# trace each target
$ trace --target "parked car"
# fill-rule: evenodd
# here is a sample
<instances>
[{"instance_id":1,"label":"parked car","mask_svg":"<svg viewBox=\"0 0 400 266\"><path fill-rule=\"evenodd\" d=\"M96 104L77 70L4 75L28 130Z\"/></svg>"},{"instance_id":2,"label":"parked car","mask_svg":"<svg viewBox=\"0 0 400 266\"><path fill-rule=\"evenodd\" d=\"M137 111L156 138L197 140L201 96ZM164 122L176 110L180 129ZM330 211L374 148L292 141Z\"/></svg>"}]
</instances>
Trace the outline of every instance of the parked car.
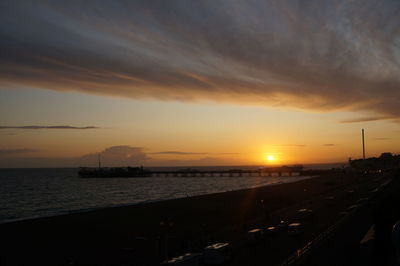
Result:
<instances>
[{"instance_id":1,"label":"parked car","mask_svg":"<svg viewBox=\"0 0 400 266\"><path fill-rule=\"evenodd\" d=\"M277 230L279 231L283 231L287 229L288 223L287 221L283 220L281 220L276 226Z\"/></svg>"},{"instance_id":2,"label":"parked car","mask_svg":"<svg viewBox=\"0 0 400 266\"><path fill-rule=\"evenodd\" d=\"M273 236L277 234L278 232L278 228L274 226L270 226L264 229L264 234L267 236Z\"/></svg>"},{"instance_id":3,"label":"parked car","mask_svg":"<svg viewBox=\"0 0 400 266\"><path fill-rule=\"evenodd\" d=\"M230 260L232 256L232 248L230 244L228 243L215 243L204 248L203 253L203 263L207 265L218 265L223 263L226 261Z\"/></svg>"},{"instance_id":4,"label":"parked car","mask_svg":"<svg viewBox=\"0 0 400 266\"><path fill-rule=\"evenodd\" d=\"M163 262L161 265L166 266L200 266L201 264L201 260L203 256L201 253L186 253L186 254L176 257L173 258Z\"/></svg>"},{"instance_id":5,"label":"parked car","mask_svg":"<svg viewBox=\"0 0 400 266\"><path fill-rule=\"evenodd\" d=\"M300 220L303 220L308 218L312 216L313 215L313 211L310 209L302 208L304 209L300 209L297 211L297 215L296 218Z\"/></svg>"},{"instance_id":6,"label":"parked car","mask_svg":"<svg viewBox=\"0 0 400 266\"><path fill-rule=\"evenodd\" d=\"M258 229L253 229L248 231L246 235L246 239L248 244L256 244L262 240L264 235L264 233L263 229L262 229L256 228Z\"/></svg>"},{"instance_id":7,"label":"parked car","mask_svg":"<svg viewBox=\"0 0 400 266\"><path fill-rule=\"evenodd\" d=\"M299 235L302 234L304 229L303 230L303 225L300 223L292 223L288 225L288 235L293 236Z\"/></svg>"}]
</instances>

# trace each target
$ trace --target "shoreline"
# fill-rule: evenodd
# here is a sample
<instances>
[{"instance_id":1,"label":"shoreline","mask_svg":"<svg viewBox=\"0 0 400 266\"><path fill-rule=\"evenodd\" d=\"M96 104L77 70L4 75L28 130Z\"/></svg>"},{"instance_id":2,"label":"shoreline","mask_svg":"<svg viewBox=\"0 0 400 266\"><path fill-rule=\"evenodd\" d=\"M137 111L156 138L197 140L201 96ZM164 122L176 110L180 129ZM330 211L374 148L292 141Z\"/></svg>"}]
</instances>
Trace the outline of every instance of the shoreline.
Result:
<instances>
[{"instance_id":1,"label":"shoreline","mask_svg":"<svg viewBox=\"0 0 400 266\"><path fill-rule=\"evenodd\" d=\"M106 265L114 264L137 261L139 265L156 265L162 260L165 248L162 244L165 237L169 239L168 252L169 256L179 255L186 250L198 251L208 243L224 241L238 243L246 230L262 225L267 225L283 219L288 219L300 208L317 208L327 196L335 195L335 203L342 204L343 200L338 196L359 182L361 177L345 173L306 179L294 182L226 192L121 207L108 208L86 212L1 224L0 231L4 240L8 244L7 251L22 250L33 256L43 264L68 264L71 260L78 264ZM271 260L278 260L292 251L296 243L291 243L275 253ZM318 221L321 228L331 221L329 217ZM260 207L260 200L266 202L265 206ZM272 218L267 219L266 213Z\"/></svg>"},{"instance_id":2,"label":"shoreline","mask_svg":"<svg viewBox=\"0 0 400 266\"><path fill-rule=\"evenodd\" d=\"M85 213L93 211L106 209L111 208L127 207L139 205L144 204L154 203L172 200L191 198L193 197L210 195L229 192L235 191L239 191L261 187L275 186L289 183L298 182L298 181L320 177L320 175L314 175L310 176L292 176L298 180L287 181L289 182L280 181L273 183L268 184L259 186L254 186L246 188L235 190L229 190L209 193L178 197L174 198L162 199L162 198L154 200L145 200L135 203L119 204L111 206L98 207L70 210L71 211L66 210L57 214L52 214L41 216L40 215L36 216L23 217L19 218L2 220L0 221L0 225L5 224L24 221L31 220L61 216L74 214L81 213ZM277 178L274 176L272 177L261 177L264 178ZM192 178L204 178L202 177L189 177ZM284 177L290 177L288 176L281 176ZM236 176L231 178L237 178ZM243 178L248 178L246 177L240 177Z\"/></svg>"}]
</instances>

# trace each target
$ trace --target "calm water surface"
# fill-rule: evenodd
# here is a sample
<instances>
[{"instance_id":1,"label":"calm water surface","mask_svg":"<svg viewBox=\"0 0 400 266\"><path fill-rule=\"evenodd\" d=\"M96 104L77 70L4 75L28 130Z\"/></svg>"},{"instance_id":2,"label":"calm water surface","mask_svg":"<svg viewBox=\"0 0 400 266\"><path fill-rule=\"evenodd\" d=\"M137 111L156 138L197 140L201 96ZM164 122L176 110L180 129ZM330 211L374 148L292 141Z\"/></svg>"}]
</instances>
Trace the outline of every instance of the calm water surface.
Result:
<instances>
[{"instance_id":1,"label":"calm water surface","mask_svg":"<svg viewBox=\"0 0 400 266\"><path fill-rule=\"evenodd\" d=\"M78 177L76 169L0 169L0 223L12 220L55 215L106 207L117 206L170 199L228 191L274 184L291 182L310 177L208 177L186 178L159 177L145 178L117 178L83 179Z\"/></svg>"}]
</instances>

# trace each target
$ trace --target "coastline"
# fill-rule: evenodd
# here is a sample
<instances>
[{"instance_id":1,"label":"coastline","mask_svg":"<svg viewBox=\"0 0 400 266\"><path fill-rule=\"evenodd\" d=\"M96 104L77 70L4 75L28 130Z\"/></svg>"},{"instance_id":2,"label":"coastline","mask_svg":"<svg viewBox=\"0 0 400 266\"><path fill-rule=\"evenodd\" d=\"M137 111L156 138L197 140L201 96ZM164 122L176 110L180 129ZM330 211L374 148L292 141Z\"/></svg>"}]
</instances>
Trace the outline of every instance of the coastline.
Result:
<instances>
[{"instance_id":1,"label":"coastline","mask_svg":"<svg viewBox=\"0 0 400 266\"><path fill-rule=\"evenodd\" d=\"M178 199L197 196L214 194L246 189L258 187L257 186L248 184L250 185L244 188L240 188L217 191L207 192L197 191L194 193L189 193L185 196L179 195L175 197L171 197L167 198L160 195L160 197L155 199L146 199L134 200L130 203L110 204L107 206L102 205L99 202L99 206L82 206L82 208L68 208L67 204L64 209L61 204L55 213L48 213L38 212L37 214L28 216L24 216L13 218L6 218L0 220L0 225L3 224L28 220L53 217L63 215L68 215L76 213L88 212L99 209L103 209L121 207L125 207L151 203L174 199ZM296 182L300 180L317 177L315 176L284 176L280 177L263 177L262 179L264 180L260 186L267 186L283 184L292 182ZM241 181L241 179L236 179L239 177L233 177L229 182ZM125 178L112 178L112 180L120 180L125 181ZM208 179L207 177L193 177L189 179L193 179L206 178ZM91 179L92 182L96 182L96 179ZM264 181L268 181L268 184L264 184ZM41 210L40 204L37 208ZM169 179L173 182L174 182L174 179ZM113 199L109 199L111 203ZM57 206L54 206L53 209L54 210ZM104 181L102 178L100 181ZM35 212L34 208L32 212ZM240 177L243 178L248 178L246 177Z\"/></svg>"},{"instance_id":2,"label":"coastline","mask_svg":"<svg viewBox=\"0 0 400 266\"><path fill-rule=\"evenodd\" d=\"M186 243L192 251L198 249L204 244L216 241L225 241L234 242L238 240L243 232L251 227L270 222L282 218L297 208L317 206L317 198L333 195L344 188L350 187L359 180L358 176L343 173L312 178L289 183L191 197L127 206L98 209L91 211L37 219L20 221L0 225L0 231L8 245L7 250L25 250L45 264L67 264L73 261L79 264L97 264L108 265L118 257L121 260L137 260L140 265L153 265L158 263L163 256L161 239L166 236L169 240L169 256L177 255L184 250L182 243ZM260 200L265 201L265 207L260 207ZM273 217L268 222L266 214Z\"/></svg>"}]
</instances>

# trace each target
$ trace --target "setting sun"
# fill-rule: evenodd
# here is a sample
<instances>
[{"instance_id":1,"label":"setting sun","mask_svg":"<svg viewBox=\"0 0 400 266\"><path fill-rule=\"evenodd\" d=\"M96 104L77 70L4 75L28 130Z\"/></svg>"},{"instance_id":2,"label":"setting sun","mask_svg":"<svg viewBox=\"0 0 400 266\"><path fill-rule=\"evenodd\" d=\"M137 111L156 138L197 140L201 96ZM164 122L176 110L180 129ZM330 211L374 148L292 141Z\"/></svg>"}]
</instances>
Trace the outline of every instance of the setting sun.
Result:
<instances>
[{"instance_id":1,"label":"setting sun","mask_svg":"<svg viewBox=\"0 0 400 266\"><path fill-rule=\"evenodd\" d=\"M269 155L265 158L268 159L266 160L270 162L275 161L275 157L273 155Z\"/></svg>"}]
</instances>

